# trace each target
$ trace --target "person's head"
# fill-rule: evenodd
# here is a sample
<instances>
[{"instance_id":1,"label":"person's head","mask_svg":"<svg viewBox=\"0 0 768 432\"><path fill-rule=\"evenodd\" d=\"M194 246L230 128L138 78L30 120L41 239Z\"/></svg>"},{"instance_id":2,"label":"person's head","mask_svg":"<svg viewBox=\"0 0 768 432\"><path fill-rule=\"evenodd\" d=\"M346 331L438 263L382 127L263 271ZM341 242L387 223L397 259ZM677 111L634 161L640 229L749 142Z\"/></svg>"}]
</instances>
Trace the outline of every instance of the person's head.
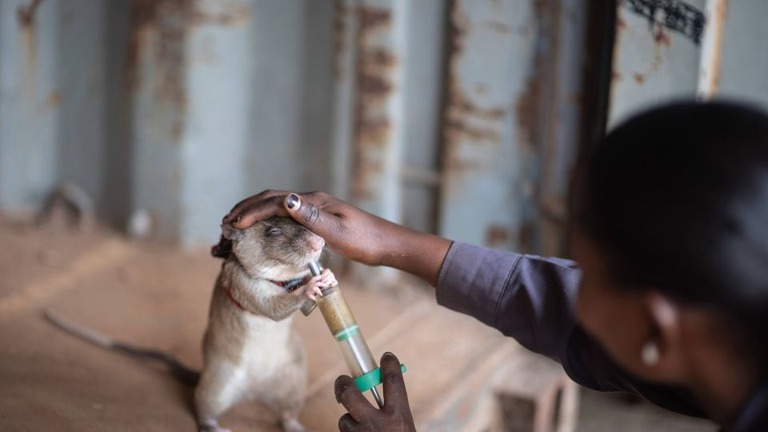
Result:
<instances>
[{"instance_id":1,"label":"person's head","mask_svg":"<svg viewBox=\"0 0 768 432\"><path fill-rule=\"evenodd\" d=\"M623 367L645 378L672 383L685 383L701 356L718 350L768 374L768 180L768 116L756 109L725 102L708 103L682 102L651 109L619 125L600 142L578 178L572 200L574 224L573 257L581 264L584 276L576 310L583 325ZM651 356L653 347L658 348L658 357Z\"/></svg>"}]
</instances>

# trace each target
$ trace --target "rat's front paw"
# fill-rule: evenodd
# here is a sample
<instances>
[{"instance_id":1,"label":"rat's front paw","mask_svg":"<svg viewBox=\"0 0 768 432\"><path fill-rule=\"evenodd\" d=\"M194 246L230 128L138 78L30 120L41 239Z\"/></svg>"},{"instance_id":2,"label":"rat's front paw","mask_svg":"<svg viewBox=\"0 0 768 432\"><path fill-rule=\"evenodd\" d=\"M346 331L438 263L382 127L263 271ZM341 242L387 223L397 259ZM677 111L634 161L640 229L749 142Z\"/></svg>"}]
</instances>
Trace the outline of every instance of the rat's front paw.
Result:
<instances>
[{"instance_id":1,"label":"rat's front paw","mask_svg":"<svg viewBox=\"0 0 768 432\"><path fill-rule=\"evenodd\" d=\"M320 275L312 277L305 286L304 294L311 300L315 301L317 296L322 296L322 289L333 286L338 284L334 274L328 269L324 269Z\"/></svg>"}]
</instances>

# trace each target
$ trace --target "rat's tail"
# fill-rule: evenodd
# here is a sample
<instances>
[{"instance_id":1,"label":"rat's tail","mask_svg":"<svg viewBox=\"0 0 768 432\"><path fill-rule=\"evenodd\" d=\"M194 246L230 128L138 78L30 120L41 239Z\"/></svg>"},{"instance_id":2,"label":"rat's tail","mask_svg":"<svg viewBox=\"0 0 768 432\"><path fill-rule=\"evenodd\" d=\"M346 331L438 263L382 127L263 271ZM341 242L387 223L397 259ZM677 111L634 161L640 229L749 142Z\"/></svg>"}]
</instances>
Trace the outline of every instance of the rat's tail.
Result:
<instances>
[{"instance_id":1,"label":"rat's tail","mask_svg":"<svg viewBox=\"0 0 768 432\"><path fill-rule=\"evenodd\" d=\"M75 323L64 318L47 308L44 313L46 318L57 327L77 337L100 347L123 353L135 358L153 360L158 361L166 365L173 376L185 383L193 386L197 384L200 375L199 372L189 368L182 364L172 355L162 351L132 346L115 340L94 330Z\"/></svg>"}]
</instances>

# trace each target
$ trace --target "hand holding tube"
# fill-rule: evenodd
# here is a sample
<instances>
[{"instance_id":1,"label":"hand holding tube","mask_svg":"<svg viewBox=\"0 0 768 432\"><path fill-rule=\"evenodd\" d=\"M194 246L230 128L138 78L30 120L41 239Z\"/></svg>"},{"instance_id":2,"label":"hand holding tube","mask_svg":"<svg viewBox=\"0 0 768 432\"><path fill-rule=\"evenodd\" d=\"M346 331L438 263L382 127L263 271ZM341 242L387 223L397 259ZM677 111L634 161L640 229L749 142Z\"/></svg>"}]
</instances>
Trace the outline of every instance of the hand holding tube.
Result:
<instances>
[{"instance_id":1,"label":"hand holding tube","mask_svg":"<svg viewBox=\"0 0 768 432\"><path fill-rule=\"evenodd\" d=\"M415 426L409 404L400 364L397 358L392 353L385 353L381 359L381 368L383 384L384 402L380 410L375 409L355 387L353 380L347 376L339 376L335 383L335 392L336 398L349 412L339 419L339 428L341 432L367 431L406 432L415 432Z\"/></svg>"}]
</instances>

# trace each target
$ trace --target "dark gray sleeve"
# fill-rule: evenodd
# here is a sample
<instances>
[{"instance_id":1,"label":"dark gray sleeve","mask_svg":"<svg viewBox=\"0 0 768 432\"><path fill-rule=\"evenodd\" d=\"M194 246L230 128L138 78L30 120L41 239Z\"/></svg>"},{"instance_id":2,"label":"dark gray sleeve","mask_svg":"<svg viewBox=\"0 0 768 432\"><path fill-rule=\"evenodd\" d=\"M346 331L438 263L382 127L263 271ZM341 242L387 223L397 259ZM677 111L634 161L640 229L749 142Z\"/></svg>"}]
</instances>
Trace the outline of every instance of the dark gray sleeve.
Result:
<instances>
[{"instance_id":1,"label":"dark gray sleeve","mask_svg":"<svg viewBox=\"0 0 768 432\"><path fill-rule=\"evenodd\" d=\"M518 254L488 249L459 242L455 242L450 248L440 272L436 289L437 303L454 310L469 315L513 338L530 350L550 357L562 363L565 357L569 337L575 325L574 306L581 272L573 261Z\"/></svg>"},{"instance_id":2,"label":"dark gray sleeve","mask_svg":"<svg viewBox=\"0 0 768 432\"><path fill-rule=\"evenodd\" d=\"M574 307L581 276L579 268L573 261L504 252L458 242L454 242L445 259L438 278L436 293L438 303L453 310L469 315L513 338L530 350L547 356L561 363L570 377L583 386L602 391L627 391L640 395L662 407L688 415L702 416L702 412L688 391L680 388L649 383L631 376L613 361L597 343L576 323Z\"/></svg>"}]
</instances>

